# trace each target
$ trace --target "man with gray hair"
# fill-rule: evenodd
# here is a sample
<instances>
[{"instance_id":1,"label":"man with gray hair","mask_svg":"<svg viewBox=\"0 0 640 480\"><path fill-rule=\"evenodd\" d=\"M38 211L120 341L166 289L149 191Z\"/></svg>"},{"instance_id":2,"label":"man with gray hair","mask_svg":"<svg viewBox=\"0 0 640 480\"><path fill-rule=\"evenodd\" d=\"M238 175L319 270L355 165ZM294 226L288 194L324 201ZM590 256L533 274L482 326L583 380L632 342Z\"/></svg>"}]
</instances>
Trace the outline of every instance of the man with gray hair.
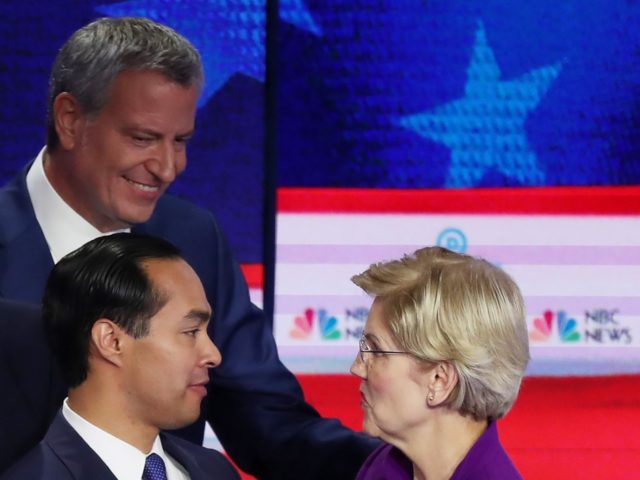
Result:
<instances>
[{"instance_id":1,"label":"man with gray hair","mask_svg":"<svg viewBox=\"0 0 640 480\"><path fill-rule=\"evenodd\" d=\"M47 144L33 162L0 191L0 296L39 304L49 271L60 258L96 237L124 230L158 236L176 245L201 279L209 302L216 307L209 334L226 360L212 375L200 420L178 434L199 443L203 440L204 418L212 425L227 452L239 466L262 479L312 478L352 479L364 459L374 446L372 440L349 430L336 421L323 419L304 400L299 384L280 362L270 326L263 313L249 302L247 286L225 238L210 212L163 193L186 168L186 144L193 133L197 103L204 79L199 54L187 40L164 25L142 18L102 18L76 31L62 48L51 72Z\"/></svg>"}]
</instances>

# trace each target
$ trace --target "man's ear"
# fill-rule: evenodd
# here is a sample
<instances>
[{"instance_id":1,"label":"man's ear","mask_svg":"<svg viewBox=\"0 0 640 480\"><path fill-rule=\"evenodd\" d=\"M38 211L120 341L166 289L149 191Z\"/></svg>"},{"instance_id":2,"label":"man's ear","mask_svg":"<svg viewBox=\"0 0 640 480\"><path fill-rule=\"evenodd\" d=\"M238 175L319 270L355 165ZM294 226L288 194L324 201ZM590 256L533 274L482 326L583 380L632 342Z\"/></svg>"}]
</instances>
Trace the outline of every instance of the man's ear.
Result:
<instances>
[{"instance_id":1,"label":"man's ear","mask_svg":"<svg viewBox=\"0 0 640 480\"><path fill-rule=\"evenodd\" d=\"M97 320L94 324L91 330L91 342L90 349L92 349L95 355L106 361L118 366L122 366L122 345L123 335L127 334L117 325L113 321L103 318Z\"/></svg>"},{"instance_id":2,"label":"man's ear","mask_svg":"<svg viewBox=\"0 0 640 480\"><path fill-rule=\"evenodd\" d=\"M459 380L458 374L454 366L448 362L438 362L434 368L429 373L429 378L426 402L431 407L439 406L445 402L457 384Z\"/></svg>"},{"instance_id":3,"label":"man's ear","mask_svg":"<svg viewBox=\"0 0 640 480\"><path fill-rule=\"evenodd\" d=\"M82 110L78 101L71 93L65 92L61 92L54 100L52 108L53 110L52 115L55 128L58 135L61 147L66 150L71 150L78 144L81 137L81 121L84 117Z\"/></svg>"}]
</instances>

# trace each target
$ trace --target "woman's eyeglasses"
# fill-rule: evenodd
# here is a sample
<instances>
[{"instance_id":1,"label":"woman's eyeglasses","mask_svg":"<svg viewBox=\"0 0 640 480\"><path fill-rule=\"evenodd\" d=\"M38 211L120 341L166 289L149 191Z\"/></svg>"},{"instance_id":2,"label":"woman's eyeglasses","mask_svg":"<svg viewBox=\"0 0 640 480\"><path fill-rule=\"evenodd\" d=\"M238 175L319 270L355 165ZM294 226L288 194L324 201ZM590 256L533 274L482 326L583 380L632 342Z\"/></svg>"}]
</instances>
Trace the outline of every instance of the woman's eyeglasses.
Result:
<instances>
[{"instance_id":1,"label":"woman's eyeglasses","mask_svg":"<svg viewBox=\"0 0 640 480\"><path fill-rule=\"evenodd\" d=\"M360 339L359 344L359 356L363 363L366 363L367 355L365 354L411 354L408 352L402 351L380 350L376 349L372 349L370 345L367 342L367 340L363 334Z\"/></svg>"}]
</instances>

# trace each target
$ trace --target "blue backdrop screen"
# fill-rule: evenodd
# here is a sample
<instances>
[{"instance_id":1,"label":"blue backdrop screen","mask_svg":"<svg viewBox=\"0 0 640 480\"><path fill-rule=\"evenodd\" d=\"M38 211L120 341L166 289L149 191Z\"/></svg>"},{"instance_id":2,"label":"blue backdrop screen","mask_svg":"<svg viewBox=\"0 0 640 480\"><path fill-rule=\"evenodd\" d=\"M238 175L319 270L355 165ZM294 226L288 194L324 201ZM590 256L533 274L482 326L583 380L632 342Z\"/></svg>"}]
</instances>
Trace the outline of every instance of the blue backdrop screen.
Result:
<instances>
[{"instance_id":1,"label":"blue backdrop screen","mask_svg":"<svg viewBox=\"0 0 640 480\"><path fill-rule=\"evenodd\" d=\"M278 76L279 183L288 186L430 187L585 185L619 185L640 183L640 4L636 2L535 0L527 2L507 2L500 0L332 0L307 0L306 4L318 28L315 32L298 30L289 25L280 25Z\"/></svg>"}]
</instances>

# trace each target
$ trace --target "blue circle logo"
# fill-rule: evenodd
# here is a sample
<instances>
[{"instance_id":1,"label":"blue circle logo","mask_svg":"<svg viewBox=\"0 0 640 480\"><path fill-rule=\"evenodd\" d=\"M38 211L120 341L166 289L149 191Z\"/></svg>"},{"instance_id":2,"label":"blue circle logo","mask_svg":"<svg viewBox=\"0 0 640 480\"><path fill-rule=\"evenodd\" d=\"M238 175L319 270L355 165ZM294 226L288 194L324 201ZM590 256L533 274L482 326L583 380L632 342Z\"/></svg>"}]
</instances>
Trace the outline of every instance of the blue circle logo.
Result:
<instances>
[{"instance_id":1,"label":"blue circle logo","mask_svg":"<svg viewBox=\"0 0 640 480\"><path fill-rule=\"evenodd\" d=\"M465 235L460 229L454 228L447 228L438 235L436 245L458 253L465 253L467 249L467 240Z\"/></svg>"}]
</instances>

